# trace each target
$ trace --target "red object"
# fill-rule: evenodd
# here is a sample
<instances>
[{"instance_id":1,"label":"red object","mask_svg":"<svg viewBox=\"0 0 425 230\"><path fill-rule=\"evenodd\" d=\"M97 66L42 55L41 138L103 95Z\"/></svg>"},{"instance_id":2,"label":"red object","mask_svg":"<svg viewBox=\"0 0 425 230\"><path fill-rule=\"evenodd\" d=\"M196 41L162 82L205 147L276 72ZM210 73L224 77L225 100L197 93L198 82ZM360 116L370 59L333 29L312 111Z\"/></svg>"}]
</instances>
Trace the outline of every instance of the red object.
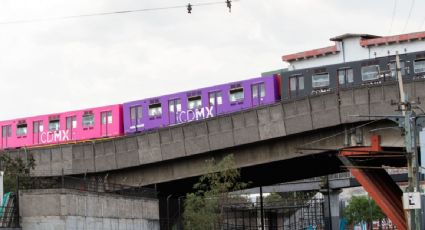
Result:
<instances>
[{"instance_id":1,"label":"red object","mask_svg":"<svg viewBox=\"0 0 425 230\"><path fill-rule=\"evenodd\" d=\"M356 179L370 195L377 204L392 222L396 225L398 230L407 230L407 225L404 213L402 201L402 196L403 194L401 190L384 169L376 169L370 170L362 168L356 168L355 166L349 168L351 173ZM371 138L371 147L351 147L343 149L340 153L340 157L352 157L356 155L371 155L378 154L382 149L380 145L380 136L374 134Z\"/></svg>"},{"instance_id":2,"label":"red object","mask_svg":"<svg viewBox=\"0 0 425 230\"><path fill-rule=\"evenodd\" d=\"M360 41L360 45L363 46L371 46L382 45L392 43L396 43L405 42L413 40L420 40L425 38L425 32L418 32L414 33L404 34L399 35L389 36L371 39L363 39Z\"/></svg>"},{"instance_id":3,"label":"red object","mask_svg":"<svg viewBox=\"0 0 425 230\"><path fill-rule=\"evenodd\" d=\"M332 46L316 49L306 51L298 53L286 55L282 56L282 60L288 62L295 61L293 60L303 59L331 54L338 52L340 52L335 44L334 46Z\"/></svg>"}]
</instances>

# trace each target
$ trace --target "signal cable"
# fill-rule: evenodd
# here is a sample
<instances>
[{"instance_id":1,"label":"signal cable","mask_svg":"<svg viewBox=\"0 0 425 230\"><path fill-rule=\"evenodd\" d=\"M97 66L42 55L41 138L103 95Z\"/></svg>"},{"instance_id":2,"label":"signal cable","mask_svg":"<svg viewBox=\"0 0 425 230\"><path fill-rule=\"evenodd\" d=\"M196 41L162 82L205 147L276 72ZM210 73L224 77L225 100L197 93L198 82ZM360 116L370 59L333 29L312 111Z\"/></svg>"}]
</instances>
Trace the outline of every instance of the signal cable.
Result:
<instances>
[{"instance_id":1,"label":"signal cable","mask_svg":"<svg viewBox=\"0 0 425 230\"><path fill-rule=\"evenodd\" d=\"M411 16L411 14L415 4L415 0L412 0L411 3L411 5L408 16L406 20L406 22L402 31L404 33L406 29Z\"/></svg>"},{"instance_id":2,"label":"signal cable","mask_svg":"<svg viewBox=\"0 0 425 230\"><path fill-rule=\"evenodd\" d=\"M209 2L192 4L190 3L187 5L181 5L161 7L147 8L146 8L131 10L116 11L106 12L94 13L84 14L65 16L58 17L38 18L23 20L6 21L0 22L0 25L11 24L16 24L29 23L46 21L61 20L65 20L69 19L89 17L102 16L120 14L134 13L141 12L154 11L174 9L181 8L186 8L186 10L190 4L191 7L204 6L208 6L222 4L227 4L227 2L225 1L217 1L213 2ZM232 0L232 2L236 2L241 0Z\"/></svg>"},{"instance_id":3,"label":"signal cable","mask_svg":"<svg viewBox=\"0 0 425 230\"><path fill-rule=\"evenodd\" d=\"M388 33L390 36L391 32L393 25L394 19L396 14L397 4L397 0L394 0L394 5L393 9L391 22L390 24L390 28Z\"/></svg>"}]
</instances>

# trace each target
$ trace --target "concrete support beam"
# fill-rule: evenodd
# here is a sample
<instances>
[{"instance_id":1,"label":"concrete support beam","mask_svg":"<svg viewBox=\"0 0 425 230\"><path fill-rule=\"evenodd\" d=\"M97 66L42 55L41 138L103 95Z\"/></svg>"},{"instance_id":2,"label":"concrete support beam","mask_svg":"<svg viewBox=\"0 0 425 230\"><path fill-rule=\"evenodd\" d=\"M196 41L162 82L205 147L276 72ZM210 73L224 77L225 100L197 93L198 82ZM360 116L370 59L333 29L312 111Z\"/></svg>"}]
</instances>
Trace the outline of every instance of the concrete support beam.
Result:
<instances>
[{"instance_id":1,"label":"concrete support beam","mask_svg":"<svg viewBox=\"0 0 425 230\"><path fill-rule=\"evenodd\" d=\"M319 191L324 195L324 209L325 229L338 230L340 229L340 207L339 194L340 194L342 190L338 189L334 190L329 189L323 189Z\"/></svg>"}]
</instances>

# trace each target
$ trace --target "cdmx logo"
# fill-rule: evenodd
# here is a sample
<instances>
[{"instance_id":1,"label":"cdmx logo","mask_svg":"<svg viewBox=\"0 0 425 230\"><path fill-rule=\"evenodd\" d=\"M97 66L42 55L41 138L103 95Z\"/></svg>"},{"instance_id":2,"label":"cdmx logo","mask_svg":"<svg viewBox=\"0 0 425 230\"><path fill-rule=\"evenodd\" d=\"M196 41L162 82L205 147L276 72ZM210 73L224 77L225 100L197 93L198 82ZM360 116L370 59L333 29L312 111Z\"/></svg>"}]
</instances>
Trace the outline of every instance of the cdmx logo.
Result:
<instances>
[{"instance_id":1,"label":"cdmx logo","mask_svg":"<svg viewBox=\"0 0 425 230\"><path fill-rule=\"evenodd\" d=\"M179 111L176 113L176 117L177 123L181 123L188 122L196 120L205 119L205 118L214 117L213 110L213 106L209 106L211 107L204 107L196 109L189 110L183 111Z\"/></svg>"},{"instance_id":2,"label":"cdmx logo","mask_svg":"<svg viewBox=\"0 0 425 230\"><path fill-rule=\"evenodd\" d=\"M58 131L54 131L42 132L40 135L40 141L43 143L53 143L58 142L69 141L70 140L69 135L69 130L56 130Z\"/></svg>"}]
</instances>

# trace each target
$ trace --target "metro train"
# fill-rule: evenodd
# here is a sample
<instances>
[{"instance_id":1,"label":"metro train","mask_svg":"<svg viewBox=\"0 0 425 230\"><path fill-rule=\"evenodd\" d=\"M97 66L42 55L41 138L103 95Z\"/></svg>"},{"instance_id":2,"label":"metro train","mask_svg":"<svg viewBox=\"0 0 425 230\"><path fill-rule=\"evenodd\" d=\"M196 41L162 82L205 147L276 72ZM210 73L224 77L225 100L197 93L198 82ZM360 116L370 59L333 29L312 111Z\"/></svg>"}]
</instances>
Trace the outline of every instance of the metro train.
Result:
<instances>
[{"instance_id":1,"label":"metro train","mask_svg":"<svg viewBox=\"0 0 425 230\"><path fill-rule=\"evenodd\" d=\"M153 130L193 121L200 120L264 105L276 103L281 100L293 100L298 98L336 91L363 85L376 85L396 80L395 56L382 57L297 70L291 70L283 69L277 74L271 76L261 77L194 90L107 106L61 113L0 121L1 133L0 149L8 149L40 146L106 138L110 138ZM401 70L403 78L408 81L425 81L425 51L401 54Z\"/></svg>"}]
</instances>

